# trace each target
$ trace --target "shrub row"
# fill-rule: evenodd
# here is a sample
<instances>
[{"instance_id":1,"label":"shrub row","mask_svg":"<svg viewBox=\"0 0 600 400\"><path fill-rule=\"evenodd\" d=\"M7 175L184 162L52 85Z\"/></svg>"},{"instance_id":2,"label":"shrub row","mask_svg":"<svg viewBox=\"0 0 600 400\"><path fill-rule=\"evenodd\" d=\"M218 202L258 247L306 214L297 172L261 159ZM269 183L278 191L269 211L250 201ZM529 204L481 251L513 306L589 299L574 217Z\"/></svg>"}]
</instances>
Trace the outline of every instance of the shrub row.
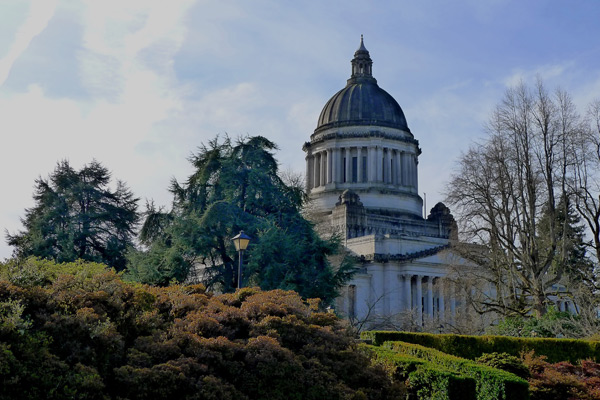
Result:
<instances>
[{"instance_id":1,"label":"shrub row","mask_svg":"<svg viewBox=\"0 0 600 400\"><path fill-rule=\"evenodd\" d=\"M215 295L207 293L202 285L185 286L177 285L162 288L126 283L117 273L85 263L71 265L73 274L53 274L48 263L31 260L26 274L0 264L0 400L29 399L65 400L70 399L104 400L113 399L145 400L190 399L267 399L271 400L326 399L385 400L398 398L391 380L381 368L373 366L367 355L357 352L353 338L344 323L333 314L316 312L316 301L305 302L296 292L277 290L264 292L254 288L244 288L232 294ZM1 279L9 274L10 281Z\"/></svg>"},{"instance_id":2,"label":"shrub row","mask_svg":"<svg viewBox=\"0 0 600 400\"><path fill-rule=\"evenodd\" d=\"M402 341L436 349L456 356L473 360L486 353L507 353L518 357L521 352L528 352L533 350L537 355L545 355L550 363L565 361L576 363L580 360L591 359L600 362L600 342L572 339L534 338L525 338L487 335L481 336L471 336L463 335L376 331L362 332L362 338L371 340L374 345L381 345L387 341Z\"/></svg>"},{"instance_id":3,"label":"shrub row","mask_svg":"<svg viewBox=\"0 0 600 400\"><path fill-rule=\"evenodd\" d=\"M466 359L447 354L437 350L424 347L419 345L396 341L394 342L385 342L383 347L401 354L421 358L444 368L475 379L476 384L477 400L512 400L529 399L528 382L511 373L482 365Z\"/></svg>"},{"instance_id":4,"label":"shrub row","mask_svg":"<svg viewBox=\"0 0 600 400\"><path fill-rule=\"evenodd\" d=\"M444 400L476 400L476 383L474 379L436 365L425 360L401 354L382 347L366 346L377 364L383 365L395 381L402 382L408 380L409 390L421 399Z\"/></svg>"}]
</instances>

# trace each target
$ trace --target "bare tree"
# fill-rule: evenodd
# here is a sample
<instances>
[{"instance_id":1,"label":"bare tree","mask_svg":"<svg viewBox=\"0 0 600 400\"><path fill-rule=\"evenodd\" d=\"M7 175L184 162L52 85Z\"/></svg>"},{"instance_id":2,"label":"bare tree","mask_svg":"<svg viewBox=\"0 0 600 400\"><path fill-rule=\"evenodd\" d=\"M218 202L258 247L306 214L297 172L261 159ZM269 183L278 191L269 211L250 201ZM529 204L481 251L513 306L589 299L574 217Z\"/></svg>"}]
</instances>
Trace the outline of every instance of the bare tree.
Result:
<instances>
[{"instance_id":1,"label":"bare tree","mask_svg":"<svg viewBox=\"0 0 600 400\"><path fill-rule=\"evenodd\" d=\"M502 100L493 112L487 125L487 137L474 145L462 156L447 188L448 201L454 208L466 240L486 247L488 251L482 252L480 248L467 246L462 249L464 256L483 266L495 288L495 299L488 299L488 309L506 314L517 313L523 314L533 310L539 315L544 314L554 285L560 282L564 275L566 252L561 247L560 237L565 228L558 217L560 212L566 212L571 196L568 183L573 159L571 142L579 132L580 120L568 95L560 91L550 95L539 79L532 89L523 83L507 90Z\"/></svg>"},{"instance_id":2,"label":"bare tree","mask_svg":"<svg viewBox=\"0 0 600 400\"><path fill-rule=\"evenodd\" d=\"M573 143L573 153L575 158L572 188L574 194L576 209L585 221L591 235L591 247L593 248L596 261L600 261L600 98L590 104L588 108L585 123L581 130L579 135Z\"/></svg>"}]
</instances>

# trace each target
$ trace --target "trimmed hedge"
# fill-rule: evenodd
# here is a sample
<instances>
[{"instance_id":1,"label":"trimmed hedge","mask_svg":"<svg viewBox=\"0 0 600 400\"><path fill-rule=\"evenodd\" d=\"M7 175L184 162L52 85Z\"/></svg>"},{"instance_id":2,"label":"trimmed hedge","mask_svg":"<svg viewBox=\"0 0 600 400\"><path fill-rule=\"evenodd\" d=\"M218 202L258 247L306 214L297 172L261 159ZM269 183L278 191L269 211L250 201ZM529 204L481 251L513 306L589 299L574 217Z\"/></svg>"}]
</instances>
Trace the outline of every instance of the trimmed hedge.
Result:
<instances>
[{"instance_id":1,"label":"trimmed hedge","mask_svg":"<svg viewBox=\"0 0 600 400\"><path fill-rule=\"evenodd\" d=\"M376 361L377 364L383 365L385 369L389 372L393 379L400 381L404 381L408 378L409 374L428 363L428 361L414 357L403 355L383 347L361 344L361 348L369 353L370 358Z\"/></svg>"},{"instance_id":2,"label":"trimmed hedge","mask_svg":"<svg viewBox=\"0 0 600 400\"><path fill-rule=\"evenodd\" d=\"M474 379L441 369L430 364L422 366L409 374L409 383L411 388L415 390L419 399L443 400L473 400L477 399L476 390L476 383Z\"/></svg>"},{"instance_id":3,"label":"trimmed hedge","mask_svg":"<svg viewBox=\"0 0 600 400\"><path fill-rule=\"evenodd\" d=\"M395 380L402 381L408 381L411 390L421 399L446 400L474 400L477 398L476 393L476 383L474 379L436 365L426 360L404 355L382 347L369 346L365 346L378 363L384 364Z\"/></svg>"},{"instance_id":4,"label":"trimmed hedge","mask_svg":"<svg viewBox=\"0 0 600 400\"><path fill-rule=\"evenodd\" d=\"M384 343L384 347L400 354L421 358L437 365L473 378L476 382L477 400L525 400L529 398L528 382L511 373L486 366L433 349L424 347L419 345L396 341L394 342L389 341Z\"/></svg>"},{"instance_id":5,"label":"trimmed hedge","mask_svg":"<svg viewBox=\"0 0 600 400\"><path fill-rule=\"evenodd\" d=\"M580 360L591 359L600 363L600 342L570 339L536 338L526 338L488 335L480 336L455 335L451 334L437 334L383 331L368 331L361 334L362 339L370 339L374 345L379 346L388 341L402 341L436 349L446 353L473 360L486 353L507 353L518 357L521 352L528 352L533 350L537 356L544 355L550 363L565 361L576 363Z\"/></svg>"}]
</instances>

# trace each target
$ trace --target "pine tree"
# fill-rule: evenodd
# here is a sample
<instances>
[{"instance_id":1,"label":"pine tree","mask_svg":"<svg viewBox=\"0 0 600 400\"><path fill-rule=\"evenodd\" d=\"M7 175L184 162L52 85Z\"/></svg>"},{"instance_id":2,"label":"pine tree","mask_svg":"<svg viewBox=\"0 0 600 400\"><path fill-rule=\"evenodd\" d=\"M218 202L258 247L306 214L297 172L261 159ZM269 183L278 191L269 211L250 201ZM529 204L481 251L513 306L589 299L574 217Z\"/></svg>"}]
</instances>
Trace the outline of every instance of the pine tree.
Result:
<instances>
[{"instance_id":1,"label":"pine tree","mask_svg":"<svg viewBox=\"0 0 600 400\"><path fill-rule=\"evenodd\" d=\"M131 274L135 280L157 284L167 284L173 279L180 281L187 279L190 272L202 265L200 280L210 288L227 292L236 289L238 256L230 239L242 230L253 239L244 258L244 285L254 285L266 289L278 288L295 290L305 297L319 297L327 301L336 297L336 290L351 276L353 268L346 258L337 269L331 265L328 257L342 250L339 241L321 239L315 232L311 223L301 215L304 194L298 187L285 184L279 176L277 162L273 155L276 145L263 137L257 136L240 139L234 143L228 138L221 142L216 138L189 159L196 171L182 184L173 180L170 189L174 196L172 209L166 212L149 205L140 238L147 250L131 255Z\"/></svg>"},{"instance_id":2,"label":"pine tree","mask_svg":"<svg viewBox=\"0 0 600 400\"><path fill-rule=\"evenodd\" d=\"M117 181L115 190L111 190L110 185L111 176L109 170L96 161L86 165L79 171L74 170L67 161L60 161L47 179L39 178L35 181L34 207L26 209L25 216L22 220L25 230L13 235L6 233L8 244L15 247L14 255L18 257L35 256L60 262L67 262L79 259L104 263L119 270L124 269L126 264L125 252L132 246L135 226L138 220L137 199L122 181Z\"/></svg>"},{"instance_id":3,"label":"pine tree","mask_svg":"<svg viewBox=\"0 0 600 400\"><path fill-rule=\"evenodd\" d=\"M555 254L553 262L553 273L559 277L563 282L582 283L592 288L596 282L594 270L594 266L588 256L585 235L585 228L582 223L580 215L575 211L570 201L563 196L559 201L556 210L555 223L557 236ZM547 226L549 225L549 217L546 212L540 220L540 230L541 234L539 239L542 243L542 247L549 242L548 238L544 235L548 232Z\"/></svg>"}]
</instances>

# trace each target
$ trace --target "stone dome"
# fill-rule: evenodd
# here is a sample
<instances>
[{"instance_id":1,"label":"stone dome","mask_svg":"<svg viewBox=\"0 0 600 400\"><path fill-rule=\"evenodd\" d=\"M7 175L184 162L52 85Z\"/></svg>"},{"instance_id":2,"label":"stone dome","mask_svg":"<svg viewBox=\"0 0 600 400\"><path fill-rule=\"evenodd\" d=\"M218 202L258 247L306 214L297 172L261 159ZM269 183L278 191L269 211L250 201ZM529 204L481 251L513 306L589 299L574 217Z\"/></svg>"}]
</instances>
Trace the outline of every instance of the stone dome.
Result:
<instances>
[{"instance_id":1,"label":"stone dome","mask_svg":"<svg viewBox=\"0 0 600 400\"><path fill-rule=\"evenodd\" d=\"M410 133L405 116L400 106L392 96L379 87L371 72L372 66L372 61L361 37L361 43L352 60L352 75L345 88L336 93L325 105L320 115L315 133L330 128L350 126L378 126L396 128Z\"/></svg>"}]
</instances>

